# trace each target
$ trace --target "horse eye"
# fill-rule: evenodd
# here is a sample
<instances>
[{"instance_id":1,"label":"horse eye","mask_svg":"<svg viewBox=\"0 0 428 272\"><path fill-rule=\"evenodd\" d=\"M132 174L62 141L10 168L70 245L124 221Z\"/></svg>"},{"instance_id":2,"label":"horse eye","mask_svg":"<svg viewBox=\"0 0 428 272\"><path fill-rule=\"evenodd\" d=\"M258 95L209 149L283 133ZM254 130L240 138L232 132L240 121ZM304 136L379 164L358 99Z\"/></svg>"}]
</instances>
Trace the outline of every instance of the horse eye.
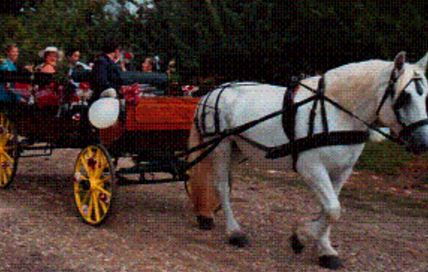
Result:
<instances>
[{"instance_id":1,"label":"horse eye","mask_svg":"<svg viewBox=\"0 0 428 272\"><path fill-rule=\"evenodd\" d=\"M405 91L403 91L398 98L394 105L394 109L397 110L401 108L405 105L409 103L411 99L411 94Z\"/></svg>"},{"instance_id":2,"label":"horse eye","mask_svg":"<svg viewBox=\"0 0 428 272\"><path fill-rule=\"evenodd\" d=\"M416 90L419 95L423 95L424 91L422 86L421 83L420 79L419 79L415 80L415 82Z\"/></svg>"}]
</instances>

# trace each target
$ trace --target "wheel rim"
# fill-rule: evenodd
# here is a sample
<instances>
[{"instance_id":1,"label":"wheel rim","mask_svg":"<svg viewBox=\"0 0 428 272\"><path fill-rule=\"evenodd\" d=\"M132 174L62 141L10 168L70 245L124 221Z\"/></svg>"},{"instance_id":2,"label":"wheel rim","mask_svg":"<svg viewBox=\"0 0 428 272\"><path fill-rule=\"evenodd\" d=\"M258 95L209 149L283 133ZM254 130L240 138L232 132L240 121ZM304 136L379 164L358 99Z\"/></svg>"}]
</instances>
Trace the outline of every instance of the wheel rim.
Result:
<instances>
[{"instance_id":1,"label":"wheel rim","mask_svg":"<svg viewBox=\"0 0 428 272\"><path fill-rule=\"evenodd\" d=\"M74 177L74 188L75 202L82 219L87 223L93 225L98 225L105 219L110 209L113 194L114 176L112 164L108 154L104 149L99 146L89 146L80 153L75 166Z\"/></svg>"},{"instance_id":2,"label":"wheel rim","mask_svg":"<svg viewBox=\"0 0 428 272\"><path fill-rule=\"evenodd\" d=\"M7 117L4 113L0 113L0 188L6 188L13 180L16 170L18 154L17 137L14 128L13 124Z\"/></svg>"}]
</instances>

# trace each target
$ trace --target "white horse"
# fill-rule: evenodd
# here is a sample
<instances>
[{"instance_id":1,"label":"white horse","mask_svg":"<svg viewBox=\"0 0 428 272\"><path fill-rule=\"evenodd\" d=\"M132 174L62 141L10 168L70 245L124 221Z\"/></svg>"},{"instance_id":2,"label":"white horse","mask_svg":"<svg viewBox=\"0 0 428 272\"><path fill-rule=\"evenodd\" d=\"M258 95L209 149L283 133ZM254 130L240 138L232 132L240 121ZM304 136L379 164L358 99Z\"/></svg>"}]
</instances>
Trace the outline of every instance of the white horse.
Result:
<instances>
[{"instance_id":1,"label":"white horse","mask_svg":"<svg viewBox=\"0 0 428 272\"><path fill-rule=\"evenodd\" d=\"M349 64L330 70L324 75L325 83L325 95L368 123L377 122L389 128L397 136L407 127L407 148L414 153L428 150L428 134L426 100L428 92L428 86L425 74L428 58L428 54L417 63L411 64L405 62L405 53L401 52L396 57L394 62L375 60ZM235 143L241 152L259 167L282 170L291 169L293 164L291 156L284 157L273 160L265 158L266 153L255 146L258 144L267 147L279 146L290 141L283 131L282 116L278 115L243 132L226 138L215 148L211 154L193 168L190 175L191 193L200 228L212 228L213 210L217 207L216 198L220 200L226 219L226 231L230 243L240 246L247 244L246 236L234 216L229 197L229 174L232 157L232 144ZM337 252L331 245L330 236L331 225L339 220L341 213L339 195L342 187L352 172L353 168L364 148L364 143L355 144L322 146L301 152L295 164L296 171L302 176L319 200L322 210L318 219L297 226L290 239L294 251L299 254L304 247L303 243L313 239L317 245L320 266L336 270L342 265ZM224 131L258 119L283 108L284 87L261 84L238 83L216 89L201 99L200 105L195 116L195 125L192 129L189 142L189 147L194 147L215 137L215 122L217 118L217 131ZM325 110L330 131L368 131L367 126L330 103L325 101ZM296 114L295 139L307 137L313 101L299 107ZM317 104L313 130L315 134L324 131L320 103ZM294 97L294 103L304 100L314 94L306 88L300 86ZM317 89L320 77L313 77L301 80L304 85ZM195 159L201 152L190 155L190 160ZM202 136L201 126L209 137ZM217 107L218 116L214 113Z\"/></svg>"}]
</instances>

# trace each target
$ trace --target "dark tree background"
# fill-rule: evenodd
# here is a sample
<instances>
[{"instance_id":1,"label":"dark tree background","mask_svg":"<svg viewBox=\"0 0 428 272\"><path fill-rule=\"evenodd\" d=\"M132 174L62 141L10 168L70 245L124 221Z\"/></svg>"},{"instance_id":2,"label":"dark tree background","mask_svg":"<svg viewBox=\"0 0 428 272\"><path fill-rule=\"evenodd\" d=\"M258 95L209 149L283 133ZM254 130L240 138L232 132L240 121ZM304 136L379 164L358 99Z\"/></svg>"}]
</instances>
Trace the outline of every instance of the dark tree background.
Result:
<instances>
[{"instance_id":1,"label":"dark tree background","mask_svg":"<svg viewBox=\"0 0 428 272\"><path fill-rule=\"evenodd\" d=\"M38 1L1 1L0 40L2 44L14 42L21 47L23 55L22 61L38 62L36 52L48 45L55 45L62 48L79 47L87 57L96 54L104 39L113 35L122 41L123 45L134 52L139 62L145 55L158 54L165 63L172 58L176 58L183 77L214 76L229 80L257 80L284 84L292 75L322 71L347 63L374 58L391 59L401 50L406 50L411 61L418 60L428 49L428 1L370 1L366 0L344 1L331 0L271 1L251 0L247 1L225 0L220 1L210 0L193 1L161 0L146 1L143 5L137 1L117 1L119 5L113 14L105 11L104 6L109 0L78 0L74 1L60 0L42 0ZM131 13L125 7L126 2L133 2L140 7L137 13Z\"/></svg>"}]
</instances>

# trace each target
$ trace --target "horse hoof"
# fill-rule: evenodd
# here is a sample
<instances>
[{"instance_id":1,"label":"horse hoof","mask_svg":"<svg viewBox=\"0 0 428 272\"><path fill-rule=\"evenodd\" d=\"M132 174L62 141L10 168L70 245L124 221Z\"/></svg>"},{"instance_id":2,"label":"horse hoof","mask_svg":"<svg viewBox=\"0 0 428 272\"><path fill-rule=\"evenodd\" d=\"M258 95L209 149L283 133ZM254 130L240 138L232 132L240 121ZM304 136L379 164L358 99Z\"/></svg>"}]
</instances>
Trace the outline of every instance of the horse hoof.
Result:
<instances>
[{"instance_id":1,"label":"horse hoof","mask_svg":"<svg viewBox=\"0 0 428 272\"><path fill-rule=\"evenodd\" d=\"M301 243L297 235L297 234L294 233L290 238L291 248L292 246L293 252L296 254L301 254L305 246Z\"/></svg>"},{"instance_id":2,"label":"horse hoof","mask_svg":"<svg viewBox=\"0 0 428 272\"><path fill-rule=\"evenodd\" d=\"M231 235L229 239L229 244L239 247L244 247L249 244L249 242L245 234L241 232L236 232Z\"/></svg>"},{"instance_id":3,"label":"horse hoof","mask_svg":"<svg viewBox=\"0 0 428 272\"><path fill-rule=\"evenodd\" d=\"M320 257L319 258L319 264L321 267L333 270L336 270L342 267L342 263L338 257L337 256L329 255L324 255Z\"/></svg>"},{"instance_id":4,"label":"horse hoof","mask_svg":"<svg viewBox=\"0 0 428 272\"><path fill-rule=\"evenodd\" d=\"M210 230L214 228L214 222L213 218L202 216L197 216L198 226L199 224L199 229L204 230Z\"/></svg>"}]
</instances>

